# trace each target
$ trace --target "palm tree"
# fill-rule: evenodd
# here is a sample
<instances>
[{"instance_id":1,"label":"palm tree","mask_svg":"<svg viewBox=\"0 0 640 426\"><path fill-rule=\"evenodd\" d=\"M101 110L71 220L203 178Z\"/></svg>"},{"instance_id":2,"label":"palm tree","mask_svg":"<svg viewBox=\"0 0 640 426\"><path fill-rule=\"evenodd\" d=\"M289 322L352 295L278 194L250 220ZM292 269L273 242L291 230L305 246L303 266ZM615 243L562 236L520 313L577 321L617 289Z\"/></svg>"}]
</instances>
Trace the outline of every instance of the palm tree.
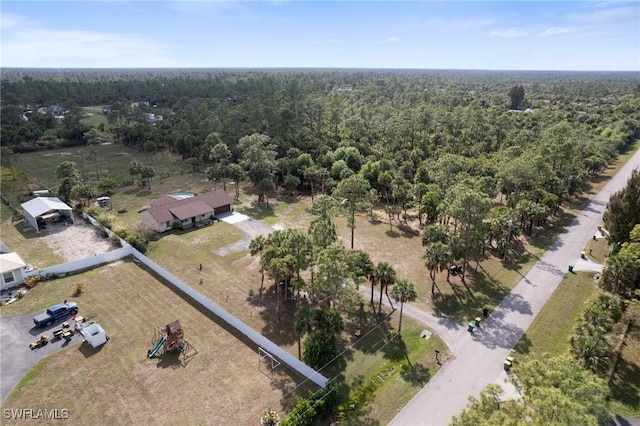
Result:
<instances>
[{"instance_id":1,"label":"palm tree","mask_svg":"<svg viewBox=\"0 0 640 426\"><path fill-rule=\"evenodd\" d=\"M298 347L299 359L302 359L301 348L301 338L303 334L309 334L313 330L314 318L315 314L314 310L307 303L298 309L295 314L295 321L294 325L295 331L298 337Z\"/></svg>"},{"instance_id":2,"label":"palm tree","mask_svg":"<svg viewBox=\"0 0 640 426\"><path fill-rule=\"evenodd\" d=\"M381 262L376 265L374 274L375 274L377 283L380 283L381 289L378 310L381 311L382 299L383 292L386 294L392 309L395 309L388 294L388 286L394 284L396 279L396 272L390 264L386 262Z\"/></svg>"},{"instance_id":3,"label":"palm tree","mask_svg":"<svg viewBox=\"0 0 640 426\"><path fill-rule=\"evenodd\" d=\"M305 354L304 361L318 367L323 365L335 355L337 351L336 346L337 342L336 338L344 329L344 322L339 312L335 309L331 308L327 309L313 308L307 305L300 309L296 316L296 321L295 326L299 336L306 332L309 336L305 340Z\"/></svg>"},{"instance_id":4,"label":"palm tree","mask_svg":"<svg viewBox=\"0 0 640 426\"><path fill-rule=\"evenodd\" d=\"M360 282L360 281L369 280L374 270L374 265L368 253L364 251L360 250L354 250L350 253L351 257L352 275L355 282L358 287Z\"/></svg>"},{"instance_id":5,"label":"palm tree","mask_svg":"<svg viewBox=\"0 0 640 426\"><path fill-rule=\"evenodd\" d=\"M409 281L405 279L399 279L395 284L392 289L392 295L395 300L400 302L401 304L398 332L399 334L401 331L402 320L403 312L403 306L405 302L410 302L416 300L417 294L414 284Z\"/></svg>"},{"instance_id":6,"label":"palm tree","mask_svg":"<svg viewBox=\"0 0 640 426\"><path fill-rule=\"evenodd\" d=\"M258 235L250 241L249 248L251 256L255 256L256 255L261 254L265 247L266 239L263 235ZM261 283L260 292L262 292L264 285L264 265L261 261Z\"/></svg>"},{"instance_id":7,"label":"palm tree","mask_svg":"<svg viewBox=\"0 0 640 426\"><path fill-rule=\"evenodd\" d=\"M433 296L435 293L436 283L435 278L436 270L443 270L448 269L451 259L451 255L449 246L441 242L440 241L429 243L426 247L424 257L426 259L425 266L429 269L432 282L432 287L431 292Z\"/></svg>"},{"instance_id":8,"label":"palm tree","mask_svg":"<svg viewBox=\"0 0 640 426\"><path fill-rule=\"evenodd\" d=\"M612 349L611 344L603 330L599 327L595 327L586 323L577 327L576 334L570 337L571 351L581 364L585 367L597 373L603 373L608 368Z\"/></svg>"}]
</instances>

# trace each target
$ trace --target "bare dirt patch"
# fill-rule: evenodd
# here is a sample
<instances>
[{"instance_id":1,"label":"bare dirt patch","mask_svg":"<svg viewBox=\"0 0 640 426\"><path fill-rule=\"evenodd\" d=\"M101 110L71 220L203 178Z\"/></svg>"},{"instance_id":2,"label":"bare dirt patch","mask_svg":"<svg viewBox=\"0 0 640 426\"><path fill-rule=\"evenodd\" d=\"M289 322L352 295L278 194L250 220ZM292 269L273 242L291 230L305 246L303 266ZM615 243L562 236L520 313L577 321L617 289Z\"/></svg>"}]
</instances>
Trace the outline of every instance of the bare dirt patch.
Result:
<instances>
[{"instance_id":1,"label":"bare dirt patch","mask_svg":"<svg viewBox=\"0 0 640 426\"><path fill-rule=\"evenodd\" d=\"M214 254L221 256L225 256L232 253L248 250L251 240L259 235L268 235L271 231L271 229L260 221L251 219L233 224L233 226L242 231L246 234L243 239L232 244L220 248L214 251Z\"/></svg>"},{"instance_id":2,"label":"bare dirt patch","mask_svg":"<svg viewBox=\"0 0 640 426\"><path fill-rule=\"evenodd\" d=\"M48 224L46 229L41 231L39 237L43 241L58 255L68 262L93 256L112 250L114 248L109 238L104 237L93 228L80 219L76 218L74 225L66 225L60 224L52 225Z\"/></svg>"}]
</instances>

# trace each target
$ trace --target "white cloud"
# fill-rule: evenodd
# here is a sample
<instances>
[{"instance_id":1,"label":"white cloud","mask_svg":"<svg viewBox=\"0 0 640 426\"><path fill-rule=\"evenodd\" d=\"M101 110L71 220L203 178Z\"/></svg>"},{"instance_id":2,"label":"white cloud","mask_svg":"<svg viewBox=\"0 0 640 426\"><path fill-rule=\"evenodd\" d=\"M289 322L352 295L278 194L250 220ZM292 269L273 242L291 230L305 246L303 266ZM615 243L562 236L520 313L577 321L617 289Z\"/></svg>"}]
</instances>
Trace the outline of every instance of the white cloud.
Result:
<instances>
[{"instance_id":1,"label":"white cloud","mask_svg":"<svg viewBox=\"0 0 640 426\"><path fill-rule=\"evenodd\" d=\"M12 27L19 26L23 21L23 19L19 16L14 14L8 13L3 13L1 14L0 15L0 28L7 29Z\"/></svg>"},{"instance_id":2,"label":"white cloud","mask_svg":"<svg viewBox=\"0 0 640 426\"><path fill-rule=\"evenodd\" d=\"M5 28L3 15L2 65L8 67L175 67L188 65L178 63L170 57L172 46L162 44L136 34L123 34L103 32L45 28L17 19L10 19L11 26Z\"/></svg>"},{"instance_id":3,"label":"white cloud","mask_svg":"<svg viewBox=\"0 0 640 426\"><path fill-rule=\"evenodd\" d=\"M386 39L386 43L396 43L400 42L400 39L397 37L390 37Z\"/></svg>"},{"instance_id":4,"label":"white cloud","mask_svg":"<svg viewBox=\"0 0 640 426\"><path fill-rule=\"evenodd\" d=\"M510 30L492 31L488 34L492 37L497 37L510 39L513 38L518 38L525 37L529 34L527 32L523 30L509 29Z\"/></svg>"},{"instance_id":5,"label":"white cloud","mask_svg":"<svg viewBox=\"0 0 640 426\"><path fill-rule=\"evenodd\" d=\"M541 37L545 37L559 35L568 33L571 30L567 27L550 27L545 30L541 33L538 35Z\"/></svg>"}]
</instances>

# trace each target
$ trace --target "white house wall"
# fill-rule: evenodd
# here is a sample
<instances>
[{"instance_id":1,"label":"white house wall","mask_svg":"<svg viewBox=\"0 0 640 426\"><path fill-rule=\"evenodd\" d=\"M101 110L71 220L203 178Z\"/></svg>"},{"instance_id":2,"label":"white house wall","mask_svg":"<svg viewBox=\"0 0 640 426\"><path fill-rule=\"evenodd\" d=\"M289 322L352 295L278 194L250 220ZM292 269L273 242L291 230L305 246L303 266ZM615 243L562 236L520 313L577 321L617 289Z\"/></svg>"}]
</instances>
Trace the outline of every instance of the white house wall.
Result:
<instances>
[{"instance_id":1,"label":"white house wall","mask_svg":"<svg viewBox=\"0 0 640 426\"><path fill-rule=\"evenodd\" d=\"M1 281L0 286L0 290L4 290L12 288L20 285L24 283L24 279L23 268L19 268L11 271L6 271L13 273L14 280L7 283L4 279L4 274L0 274L0 279Z\"/></svg>"}]
</instances>

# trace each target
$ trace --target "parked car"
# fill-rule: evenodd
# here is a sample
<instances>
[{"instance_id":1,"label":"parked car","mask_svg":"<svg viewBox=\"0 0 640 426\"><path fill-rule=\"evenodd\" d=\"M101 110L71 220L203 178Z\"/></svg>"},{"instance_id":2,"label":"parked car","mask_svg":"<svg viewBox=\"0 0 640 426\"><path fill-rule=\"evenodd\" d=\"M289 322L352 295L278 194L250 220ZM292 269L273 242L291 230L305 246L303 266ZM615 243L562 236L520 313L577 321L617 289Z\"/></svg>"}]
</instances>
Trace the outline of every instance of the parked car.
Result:
<instances>
[{"instance_id":1,"label":"parked car","mask_svg":"<svg viewBox=\"0 0 640 426\"><path fill-rule=\"evenodd\" d=\"M65 302L65 303L54 305L48 308L44 313L37 315L33 318L34 324L38 327L42 327L49 326L58 321L65 318L78 313L78 304L74 302Z\"/></svg>"}]
</instances>

